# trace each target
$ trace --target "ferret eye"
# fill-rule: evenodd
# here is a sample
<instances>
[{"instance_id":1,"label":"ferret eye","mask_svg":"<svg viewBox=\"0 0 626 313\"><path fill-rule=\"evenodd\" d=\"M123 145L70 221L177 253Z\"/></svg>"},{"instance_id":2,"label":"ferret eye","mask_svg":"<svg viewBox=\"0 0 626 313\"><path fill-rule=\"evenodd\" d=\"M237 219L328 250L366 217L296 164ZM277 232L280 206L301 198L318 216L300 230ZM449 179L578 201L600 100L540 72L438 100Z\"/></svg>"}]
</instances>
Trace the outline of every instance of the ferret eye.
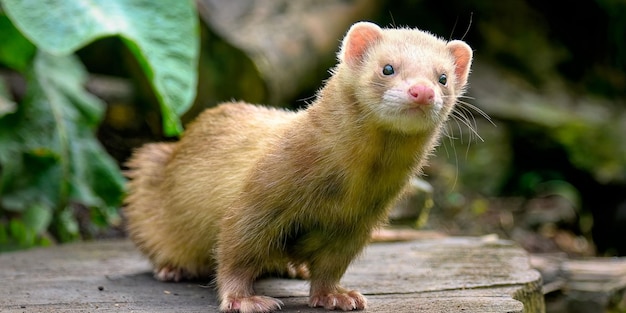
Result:
<instances>
[{"instance_id":1,"label":"ferret eye","mask_svg":"<svg viewBox=\"0 0 626 313\"><path fill-rule=\"evenodd\" d=\"M383 67L382 73L387 76L391 75L395 73L392 65L388 64Z\"/></svg>"},{"instance_id":2,"label":"ferret eye","mask_svg":"<svg viewBox=\"0 0 626 313\"><path fill-rule=\"evenodd\" d=\"M445 86L447 83L447 78L446 74L441 74L438 80L439 83Z\"/></svg>"}]
</instances>

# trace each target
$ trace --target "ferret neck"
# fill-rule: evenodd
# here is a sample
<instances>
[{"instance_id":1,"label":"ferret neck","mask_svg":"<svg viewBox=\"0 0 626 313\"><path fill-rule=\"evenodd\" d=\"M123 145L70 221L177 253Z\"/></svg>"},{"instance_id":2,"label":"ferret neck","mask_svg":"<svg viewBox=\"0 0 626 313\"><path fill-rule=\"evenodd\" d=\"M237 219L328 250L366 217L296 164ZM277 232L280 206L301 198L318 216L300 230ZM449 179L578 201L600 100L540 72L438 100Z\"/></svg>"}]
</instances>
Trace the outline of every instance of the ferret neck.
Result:
<instances>
[{"instance_id":1,"label":"ferret neck","mask_svg":"<svg viewBox=\"0 0 626 313\"><path fill-rule=\"evenodd\" d=\"M308 131L310 140L320 141L324 147L332 147L332 153L347 154L337 159L354 159L359 158L366 163L368 159L381 161L389 164L395 164L401 167L412 167L417 165L431 150L437 137L436 131L413 134L408 134L384 128L367 119L367 113L363 111L354 95L354 91L346 90L339 85L340 81L334 76L327 83L325 88L320 91L316 100L306 111L311 127Z\"/></svg>"}]
</instances>

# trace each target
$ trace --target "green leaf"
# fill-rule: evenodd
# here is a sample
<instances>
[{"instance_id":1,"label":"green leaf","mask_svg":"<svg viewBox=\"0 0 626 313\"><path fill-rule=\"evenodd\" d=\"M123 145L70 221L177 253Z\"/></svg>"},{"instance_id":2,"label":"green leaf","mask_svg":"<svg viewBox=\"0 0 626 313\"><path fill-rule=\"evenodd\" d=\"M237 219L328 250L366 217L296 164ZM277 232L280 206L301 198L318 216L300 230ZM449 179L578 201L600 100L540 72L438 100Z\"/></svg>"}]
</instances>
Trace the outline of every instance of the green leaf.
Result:
<instances>
[{"instance_id":1,"label":"green leaf","mask_svg":"<svg viewBox=\"0 0 626 313\"><path fill-rule=\"evenodd\" d=\"M0 222L0 252L4 251L2 249L3 246L8 245L9 241L9 237L8 230L5 223L1 221Z\"/></svg>"},{"instance_id":2,"label":"green leaf","mask_svg":"<svg viewBox=\"0 0 626 313\"><path fill-rule=\"evenodd\" d=\"M33 231L27 228L25 224L21 221L16 219L12 219L9 223L9 230L13 238L17 239L18 244L25 247L34 245L35 240L35 235Z\"/></svg>"},{"instance_id":3,"label":"green leaf","mask_svg":"<svg viewBox=\"0 0 626 313\"><path fill-rule=\"evenodd\" d=\"M34 56L36 50L34 45L27 40L15 27L7 17L7 16L0 11L0 44L0 63L5 65L10 68L22 72L26 69Z\"/></svg>"},{"instance_id":4,"label":"green leaf","mask_svg":"<svg viewBox=\"0 0 626 313\"><path fill-rule=\"evenodd\" d=\"M73 150L74 156L73 170L81 175L72 175L71 196L73 200L81 203L88 207L96 208L99 214L105 217L108 222L115 222L119 217L117 212L120 204L123 200L125 180L120 174L119 168L116 162L101 150L100 143L95 140L82 140L82 143Z\"/></svg>"},{"instance_id":5,"label":"green leaf","mask_svg":"<svg viewBox=\"0 0 626 313\"><path fill-rule=\"evenodd\" d=\"M0 158L0 163L3 167L2 176L0 206L9 211L22 213L30 207L36 204L47 206L51 212L54 208L55 204L61 201L59 192L63 180L60 169L58 165L60 161L57 153L49 149L41 147L41 148L30 150L26 147L19 148L17 143L9 143L5 140L0 140L0 144L13 147L14 148L5 150L6 157ZM4 129L0 129L1 135Z\"/></svg>"},{"instance_id":6,"label":"green leaf","mask_svg":"<svg viewBox=\"0 0 626 313\"><path fill-rule=\"evenodd\" d=\"M31 229L35 234L39 234L43 233L47 229L51 222L52 218L52 212L49 207L41 204L34 204L25 211L22 217L22 219L27 228Z\"/></svg>"},{"instance_id":7,"label":"green leaf","mask_svg":"<svg viewBox=\"0 0 626 313\"><path fill-rule=\"evenodd\" d=\"M79 238L79 228L78 223L72 212L71 208L66 208L59 213L56 220L54 223L54 227L56 231L57 235L62 242L67 242Z\"/></svg>"},{"instance_id":8,"label":"green leaf","mask_svg":"<svg viewBox=\"0 0 626 313\"><path fill-rule=\"evenodd\" d=\"M173 1L129 0L51 0L47 1L31 0L3 0L7 14L18 28L39 48L52 54L67 55L101 37L117 35L121 37L137 58L154 89L161 106L165 133L169 135L179 134L182 130L179 117L190 107L195 96L197 80L196 66L199 52L198 31L198 21L193 2L189 0Z\"/></svg>"},{"instance_id":9,"label":"green leaf","mask_svg":"<svg viewBox=\"0 0 626 313\"><path fill-rule=\"evenodd\" d=\"M0 207L16 212L26 213L36 207L34 214L46 210L53 212L57 228L63 239L74 239L78 233L76 221L71 219L71 210L67 209L73 202L102 211L105 216L114 216L123 196L124 180L116 163L101 146L93 134L103 114L104 103L84 90L83 85L87 74L75 56L60 57L41 52L35 57L33 67L28 77L29 85L26 98L15 113L0 117L0 158ZM25 218L30 226L39 229L49 217L43 216L37 219Z\"/></svg>"}]
</instances>

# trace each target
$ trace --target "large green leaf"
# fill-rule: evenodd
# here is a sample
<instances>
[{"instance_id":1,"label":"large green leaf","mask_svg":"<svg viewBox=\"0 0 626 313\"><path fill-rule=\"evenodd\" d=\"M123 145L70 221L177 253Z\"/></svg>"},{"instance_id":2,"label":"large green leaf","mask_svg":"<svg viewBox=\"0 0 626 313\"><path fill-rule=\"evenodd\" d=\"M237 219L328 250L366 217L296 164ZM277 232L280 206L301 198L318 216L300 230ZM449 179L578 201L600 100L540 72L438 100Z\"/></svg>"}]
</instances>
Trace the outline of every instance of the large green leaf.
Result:
<instances>
[{"instance_id":1,"label":"large green leaf","mask_svg":"<svg viewBox=\"0 0 626 313\"><path fill-rule=\"evenodd\" d=\"M45 1L34 0L2 0L6 12L18 29L40 49L55 55L67 55L101 37L117 35L123 39L139 61L152 84L161 106L165 133L169 135L175 135L183 131L178 117L189 108L195 96L197 80L196 65L199 51L198 32L198 22L193 2L189 0L166 1L144 0L52 0Z\"/></svg>"},{"instance_id":2,"label":"large green leaf","mask_svg":"<svg viewBox=\"0 0 626 313\"><path fill-rule=\"evenodd\" d=\"M16 112L0 117L0 196L0 208L22 214L29 227L41 232L52 219L62 224L54 226L67 240L77 236L76 222L68 211L73 202L98 210L102 216L111 218L115 216L123 194L124 180L116 163L100 145L93 133L102 116L105 104L97 98L86 92L83 88L87 73L75 56L54 56L41 51L35 57L32 69L28 74L29 85L26 98L18 107Z\"/></svg>"},{"instance_id":3,"label":"large green leaf","mask_svg":"<svg viewBox=\"0 0 626 313\"><path fill-rule=\"evenodd\" d=\"M8 67L18 71L24 71L31 62L36 50L34 45L19 32L7 17L7 16L0 11L0 64L3 64Z\"/></svg>"}]
</instances>

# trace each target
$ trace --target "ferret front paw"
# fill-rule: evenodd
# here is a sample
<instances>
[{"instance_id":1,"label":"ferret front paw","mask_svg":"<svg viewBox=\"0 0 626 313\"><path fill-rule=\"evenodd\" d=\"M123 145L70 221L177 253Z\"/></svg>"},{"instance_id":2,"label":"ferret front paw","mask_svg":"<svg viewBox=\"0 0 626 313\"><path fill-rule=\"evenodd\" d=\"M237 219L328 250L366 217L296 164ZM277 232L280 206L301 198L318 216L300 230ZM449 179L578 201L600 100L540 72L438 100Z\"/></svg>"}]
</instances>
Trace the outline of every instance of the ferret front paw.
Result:
<instances>
[{"instance_id":1,"label":"ferret front paw","mask_svg":"<svg viewBox=\"0 0 626 313\"><path fill-rule=\"evenodd\" d=\"M282 309L283 302L277 299L265 296L251 296L247 297L227 297L221 302L220 309L223 312L255 313L260 313L271 312Z\"/></svg>"},{"instance_id":2,"label":"ferret front paw","mask_svg":"<svg viewBox=\"0 0 626 313\"><path fill-rule=\"evenodd\" d=\"M178 282L184 279L189 279L194 277L188 274L185 270L181 268L177 268L169 266L165 266L163 267L154 269L154 276L157 280L165 282Z\"/></svg>"},{"instance_id":3,"label":"ferret front paw","mask_svg":"<svg viewBox=\"0 0 626 313\"><path fill-rule=\"evenodd\" d=\"M315 294L310 297L309 302L309 307L323 307L328 310L333 310L340 309L344 311L359 310L365 309L367 305L367 300L363 295L356 291L349 291L345 292L338 292L322 294Z\"/></svg>"},{"instance_id":4,"label":"ferret front paw","mask_svg":"<svg viewBox=\"0 0 626 313\"><path fill-rule=\"evenodd\" d=\"M296 279L300 279L305 280L310 278L310 274L307 265L303 264L295 264L291 262L290 261L287 265L287 277Z\"/></svg>"}]
</instances>

